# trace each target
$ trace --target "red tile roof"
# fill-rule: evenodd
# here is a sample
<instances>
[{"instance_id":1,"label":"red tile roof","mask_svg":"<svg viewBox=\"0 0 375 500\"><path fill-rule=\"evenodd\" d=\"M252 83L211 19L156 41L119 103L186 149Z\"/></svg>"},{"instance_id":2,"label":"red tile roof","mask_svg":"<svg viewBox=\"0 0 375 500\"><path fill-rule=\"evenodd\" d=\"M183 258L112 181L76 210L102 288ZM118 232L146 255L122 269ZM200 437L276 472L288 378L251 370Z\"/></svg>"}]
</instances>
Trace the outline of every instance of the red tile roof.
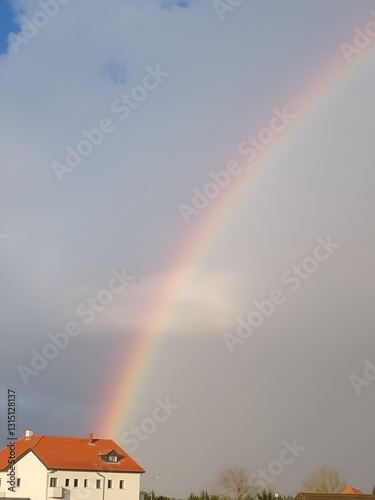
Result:
<instances>
[{"instance_id":1,"label":"red tile roof","mask_svg":"<svg viewBox=\"0 0 375 500\"><path fill-rule=\"evenodd\" d=\"M348 494L346 493L317 493L303 492L299 492L295 498L295 500L374 500L374 495L361 494L353 493Z\"/></svg>"},{"instance_id":2,"label":"red tile roof","mask_svg":"<svg viewBox=\"0 0 375 500\"><path fill-rule=\"evenodd\" d=\"M104 455L103 456L107 455L113 451L117 451L112 448L109 449L104 449L100 450L100 455Z\"/></svg>"},{"instance_id":3,"label":"red tile roof","mask_svg":"<svg viewBox=\"0 0 375 500\"><path fill-rule=\"evenodd\" d=\"M145 472L131 457L112 440L108 439L93 439L92 445L84 438L55 437L51 436L35 436L31 438L23 437L16 442L16 461L31 450L47 468L63 470L110 471L142 473ZM116 451L119 456L118 462L104 462L98 454L103 450L108 450L108 449ZM4 471L8 468L9 452L9 447L0 451L0 470Z\"/></svg>"},{"instance_id":4,"label":"red tile roof","mask_svg":"<svg viewBox=\"0 0 375 500\"><path fill-rule=\"evenodd\" d=\"M365 494L357 488L349 487L347 488L340 493L342 494Z\"/></svg>"}]
</instances>

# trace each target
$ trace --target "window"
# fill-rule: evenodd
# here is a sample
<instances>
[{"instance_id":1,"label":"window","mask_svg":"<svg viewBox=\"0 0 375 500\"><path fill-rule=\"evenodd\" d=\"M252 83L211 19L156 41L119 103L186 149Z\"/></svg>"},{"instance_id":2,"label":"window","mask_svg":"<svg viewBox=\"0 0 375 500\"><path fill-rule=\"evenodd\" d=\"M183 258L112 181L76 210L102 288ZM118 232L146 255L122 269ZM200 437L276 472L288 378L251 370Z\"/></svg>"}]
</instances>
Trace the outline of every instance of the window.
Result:
<instances>
[{"instance_id":1,"label":"window","mask_svg":"<svg viewBox=\"0 0 375 500\"><path fill-rule=\"evenodd\" d=\"M84 481L84 488L88 488L89 486L89 481L90 480L86 479Z\"/></svg>"},{"instance_id":2,"label":"window","mask_svg":"<svg viewBox=\"0 0 375 500\"><path fill-rule=\"evenodd\" d=\"M17 480L16 486L19 487L21 484L21 480L19 477Z\"/></svg>"},{"instance_id":3,"label":"window","mask_svg":"<svg viewBox=\"0 0 375 500\"><path fill-rule=\"evenodd\" d=\"M79 483L79 480L78 479L74 479L74 487L78 487Z\"/></svg>"},{"instance_id":4,"label":"window","mask_svg":"<svg viewBox=\"0 0 375 500\"><path fill-rule=\"evenodd\" d=\"M113 481L112 480L108 480L108 488L113 488Z\"/></svg>"},{"instance_id":5,"label":"window","mask_svg":"<svg viewBox=\"0 0 375 500\"><path fill-rule=\"evenodd\" d=\"M96 487L97 489L101 489L101 481L102 480L98 479L96 481Z\"/></svg>"},{"instance_id":6,"label":"window","mask_svg":"<svg viewBox=\"0 0 375 500\"><path fill-rule=\"evenodd\" d=\"M118 462L120 457L119 456L115 450L113 450L107 453L104 450L100 456L104 462Z\"/></svg>"},{"instance_id":7,"label":"window","mask_svg":"<svg viewBox=\"0 0 375 500\"><path fill-rule=\"evenodd\" d=\"M70 479L66 479L65 482L65 487L69 486L70 484Z\"/></svg>"},{"instance_id":8,"label":"window","mask_svg":"<svg viewBox=\"0 0 375 500\"><path fill-rule=\"evenodd\" d=\"M56 487L57 485L57 479L55 478L50 478L50 487Z\"/></svg>"},{"instance_id":9,"label":"window","mask_svg":"<svg viewBox=\"0 0 375 500\"><path fill-rule=\"evenodd\" d=\"M124 480L120 480L119 483L119 489L125 489L125 482Z\"/></svg>"}]
</instances>

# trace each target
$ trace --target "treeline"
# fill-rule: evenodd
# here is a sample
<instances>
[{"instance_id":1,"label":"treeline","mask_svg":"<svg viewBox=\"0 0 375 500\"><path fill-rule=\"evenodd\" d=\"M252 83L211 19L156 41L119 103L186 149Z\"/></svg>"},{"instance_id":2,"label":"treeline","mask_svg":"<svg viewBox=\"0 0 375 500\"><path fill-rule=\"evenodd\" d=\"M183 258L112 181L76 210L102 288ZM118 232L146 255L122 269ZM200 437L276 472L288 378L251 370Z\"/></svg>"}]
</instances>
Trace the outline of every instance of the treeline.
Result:
<instances>
[{"instance_id":1,"label":"treeline","mask_svg":"<svg viewBox=\"0 0 375 500\"><path fill-rule=\"evenodd\" d=\"M157 495L153 492L149 493L142 490L140 496L140 500L232 500L230 497L226 497L221 495L213 494L210 495L207 490L202 490L199 495L191 493L187 499L175 498L174 496L173 498L161 495ZM277 493L270 490L268 491L263 490L262 492L252 495L249 494L241 497L241 500L294 500L294 497L289 495L287 496L283 496Z\"/></svg>"}]
</instances>

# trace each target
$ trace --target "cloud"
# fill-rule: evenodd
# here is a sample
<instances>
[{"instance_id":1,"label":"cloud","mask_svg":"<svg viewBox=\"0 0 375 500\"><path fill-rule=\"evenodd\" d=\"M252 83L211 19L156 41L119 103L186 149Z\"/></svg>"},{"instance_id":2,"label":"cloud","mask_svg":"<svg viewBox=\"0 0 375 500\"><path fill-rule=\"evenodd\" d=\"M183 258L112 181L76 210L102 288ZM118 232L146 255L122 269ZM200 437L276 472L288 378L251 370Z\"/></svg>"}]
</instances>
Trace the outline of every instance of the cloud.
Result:
<instances>
[{"instance_id":1,"label":"cloud","mask_svg":"<svg viewBox=\"0 0 375 500\"><path fill-rule=\"evenodd\" d=\"M114 301L101 312L96 314L93 322L85 324L85 330L99 334L111 332L115 333L133 333L144 332L149 328L155 313L165 313L165 323L161 325L165 333L182 334L190 334L194 332L216 332L220 334L227 328L233 326L236 317L237 289L235 277L225 273L202 273L189 279L180 290L177 286L171 301L170 294L171 284L177 281L175 276L180 274L179 270L169 272L151 275L144 278L138 283L132 283L121 293L114 297ZM95 296L98 291L92 288L71 290L75 297Z\"/></svg>"}]
</instances>

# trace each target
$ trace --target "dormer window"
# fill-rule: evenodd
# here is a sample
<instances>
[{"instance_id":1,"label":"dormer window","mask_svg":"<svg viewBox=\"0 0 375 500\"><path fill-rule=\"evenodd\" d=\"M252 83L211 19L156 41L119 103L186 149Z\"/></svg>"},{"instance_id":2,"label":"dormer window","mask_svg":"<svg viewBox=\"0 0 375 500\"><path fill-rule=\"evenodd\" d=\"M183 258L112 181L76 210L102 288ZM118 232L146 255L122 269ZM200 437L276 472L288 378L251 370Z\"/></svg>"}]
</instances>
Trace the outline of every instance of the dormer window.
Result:
<instances>
[{"instance_id":1,"label":"dormer window","mask_svg":"<svg viewBox=\"0 0 375 500\"><path fill-rule=\"evenodd\" d=\"M116 451L114 450L102 450L99 455L104 462L109 463L109 462L114 463L118 463L120 458L120 457Z\"/></svg>"}]
</instances>

